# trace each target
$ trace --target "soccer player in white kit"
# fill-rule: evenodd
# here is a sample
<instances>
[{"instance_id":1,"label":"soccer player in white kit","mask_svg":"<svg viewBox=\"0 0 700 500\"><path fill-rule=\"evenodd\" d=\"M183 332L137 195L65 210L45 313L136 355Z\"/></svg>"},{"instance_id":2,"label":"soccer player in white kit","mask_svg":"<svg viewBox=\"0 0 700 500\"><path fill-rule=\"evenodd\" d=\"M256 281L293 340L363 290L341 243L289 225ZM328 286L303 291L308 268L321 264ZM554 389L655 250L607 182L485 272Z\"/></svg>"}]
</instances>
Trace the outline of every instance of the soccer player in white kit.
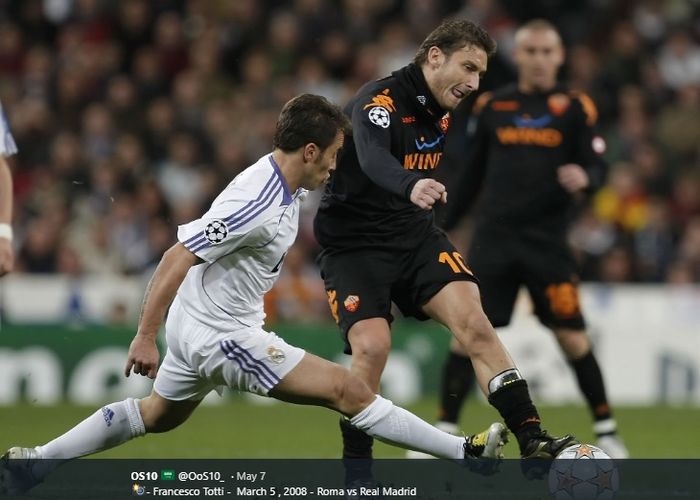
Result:
<instances>
[{"instance_id":1,"label":"soccer player in white kit","mask_svg":"<svg viewBox=\"0 0 700 500\"><path fill-rule=\"evenodd\" d=\"M1 104L0 102L0 276L3 276L12 270L14 265L14 252L12 246L13 233L11 224L12 216L13 194L13 187L11 171L6 158L17 153L17 148Z\"/></svg>"},{"instance_id":2,"label":"soccer player in white kit","mask_svg":"<svg viewBox=\"0 0 700 500\"><path fill-rule=\"evenodd\" d=\"M106 405L66 433L44 445L31 448L12 447L4 456L0 478L0 493L24 491L40 481L56 463L110 448L147 433L166 432L183 423L211 390L224 386L265 395L284 401L323 406L344 414L353 425L380 440L450 459L499 457L506 438L505 425L494 423L484 432L464 438L445 433L378 395L345 368L289 344L274 333L263 330L263 296L277 279L286 252L296 238L300 205L308 189L315 189L327 181L350 123L340 109L322 97L305 94L291 100L282 108L273 142L274 150L238 175L214 201L211 207L201 218L178 227L178 242L165 253L147 288L138 330L129 350L125 374L132 372L156 379L151 395L140 400L130 398ZM166 328L167 352L159 370L156 337L169 306Z\"/></svg>"}]
</instances>

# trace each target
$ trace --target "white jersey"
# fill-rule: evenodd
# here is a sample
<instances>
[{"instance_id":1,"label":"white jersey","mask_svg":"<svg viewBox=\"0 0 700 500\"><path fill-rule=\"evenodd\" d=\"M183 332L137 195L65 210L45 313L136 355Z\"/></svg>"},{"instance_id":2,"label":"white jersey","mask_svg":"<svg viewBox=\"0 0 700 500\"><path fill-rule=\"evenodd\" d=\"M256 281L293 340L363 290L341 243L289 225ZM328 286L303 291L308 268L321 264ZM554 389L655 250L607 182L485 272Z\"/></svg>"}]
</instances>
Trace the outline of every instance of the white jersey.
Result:
<instances>
[{"instance_id":1,"label":"white jersey","mask_svg":"<svg viewBox=\"0 0 700 500\"><path fill-rule=\"evenodd\" d=\"M179 226L177 237L182 244L205 262L190 269L177 294L184 309L199 322L220 330L237 330L243 327L261 327L264 320L263 297L272 287L279 274L285 254L296 238L301 200L305 197L307 191L301 188L292 194L271 154L263 157L242 172L219 194L208 211L198 220Z\"/></svg>"},{"instance_id":2,"label":"white jersey","mask_svg":"<svg viewBox=\"0 0 700 500\"><path fill-rule=\"evenodd\" d=\"M10 128L2 107L0 102L0 156L9 156L17 153L17 148L13 137L11 133Z\"/></svg>"}]
</instances>

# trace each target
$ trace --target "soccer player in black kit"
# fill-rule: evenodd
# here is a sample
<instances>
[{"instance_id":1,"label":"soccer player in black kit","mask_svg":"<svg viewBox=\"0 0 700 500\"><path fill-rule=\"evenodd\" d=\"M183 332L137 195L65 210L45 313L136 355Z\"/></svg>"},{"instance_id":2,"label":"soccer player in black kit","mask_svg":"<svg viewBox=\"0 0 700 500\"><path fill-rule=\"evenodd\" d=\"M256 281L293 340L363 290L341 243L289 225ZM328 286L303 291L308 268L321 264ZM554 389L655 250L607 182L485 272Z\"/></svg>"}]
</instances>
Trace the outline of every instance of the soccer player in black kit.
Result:
<instances>
[{"instance_id":1,"label":"soccer player in black kit","mask_svg":"<svg viewBox=\"0 0 700 500\"><path fill-rule=\"evenodd\" d=\"M495 44L483 29L468 20L445 21L426 38L410 64L377 81L364 84L344 110L352 120L353 134L347 137L323 196L314 222L315 234L322 250L318 258L331 310L346 342L346 352L352 354L351 370L379 393L380 379L391 345L392 300L405 315L422 319L433 318L448 328L472 359L480 386L518 440L522 457L553 458L560 450L577 441L570 435L555 439L541 429L539 416L524 381L482 310L476 278L443 232L434 225L433 204L447 201L445 186L430 177L441 162L445 134L449 125L449 112L478 88L480 76L486 71L488 57L495 51ZM371 458L372 439L341 418L344 458Z\"/></svg>"},{"instance_id":2,"label":"soccer player in black kit","mask_svg":"<svg viewBox=\"0 0 700 500\"><path fill-rule=\"evenodd\" d=\"M538 319L552 331L576 375L579 387L591 410L599 446L614 458L627 458L628 452L620 438L608 402L601 372L591 345L579 305L577 267L566 240L567 226L576 198L599 187L603 183L606 166L601 157L604 141L595 135L596 109L589 97L557 83L557 72L564 60L564 52L559 35L552 24L543 20L532 20L516 31L514 57L518 72L518 82L479 97L473 110L470 127L469 156L456 191L452 191L443 226L450 231L480 193L480 202L475 212L475 226L467 261L481 281L482 301L486 314L495 327L508 326L519 287L527 287ZM437 426L448 432L455 431L460 408L473 383L474 373L468 350L453 340L443 371L441 402Z\"/></svg>"}]
</instances>

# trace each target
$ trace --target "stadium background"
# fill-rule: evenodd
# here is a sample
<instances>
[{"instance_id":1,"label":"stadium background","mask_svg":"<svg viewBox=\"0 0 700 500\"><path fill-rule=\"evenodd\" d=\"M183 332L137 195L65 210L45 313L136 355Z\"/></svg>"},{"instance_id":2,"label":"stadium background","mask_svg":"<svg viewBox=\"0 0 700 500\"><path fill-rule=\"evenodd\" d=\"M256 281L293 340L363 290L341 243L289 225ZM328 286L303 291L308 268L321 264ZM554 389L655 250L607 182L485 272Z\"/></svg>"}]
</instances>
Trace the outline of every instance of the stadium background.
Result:
<instances>
[{"instance_id":1,"label":"stadium background","mask_svg":"<svg viewBox=\"0 0 700 500\"><path fill-rule=\"evenodd\" d=\"M279 107L299 92L314 92L343 104L361 84L407 63L426 34L446 16L464 16L482 23L499 42L500 52L491 62L481 89L502 85L515 77L509 58L513 32L520 22L535 17L550 18L561 30L569 57L561 76L596 99L611 169L607 185L581 209L570 238L581 262L584 294L595 338L623 432L634 457L699 457L700 436L694 431L700 412L700 5L694 0L558 0L518 1L394 0L200 1L0 0L0 99L21 153L13 158L16 271L0 283L0 447L44 441L81 418L97 403L148 390L144 380L118 378L145 285L164 250L173 243L176 225L196 217L231 178L269 149ZM237 393L204 406L186 425L171 434L139 440L103 456L204 457L333 457L339 454L336 417L325 410L270 404ZM282 278L265 300L269 326L311 351L344 362L314 260L317 248L310 228L317 195L306 206L297 243L287 257ZM591 438L587 414L550 340L533 322L526 302L520 302L517 322L505 338L526 374L540 383L533 389L550 430ZM437 327L401 322L384 384L387 393L428 419L434 418L434 389L448 336ZM465 410L462 424L471 431L497 417L478 396ZM457 112L445 164L459 166L460 140L471 100ZM549 345L546 358L538 357L523 339ZM463 245L469 240L468 220L457 235ZM400 456L400 452L380 445L379 456ZM448 184L453 170L441 172Z\"/></svg>"}]
</instances>

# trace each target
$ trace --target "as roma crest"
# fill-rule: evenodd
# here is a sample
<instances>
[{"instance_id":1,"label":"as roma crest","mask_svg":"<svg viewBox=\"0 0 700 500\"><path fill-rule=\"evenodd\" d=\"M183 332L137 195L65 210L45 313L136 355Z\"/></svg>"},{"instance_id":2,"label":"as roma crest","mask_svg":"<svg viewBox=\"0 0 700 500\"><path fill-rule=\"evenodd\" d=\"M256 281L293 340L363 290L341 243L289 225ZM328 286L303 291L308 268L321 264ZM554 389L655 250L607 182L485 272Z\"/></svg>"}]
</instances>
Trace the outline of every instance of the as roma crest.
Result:
<instances>
[{"instance_id":1,"label":"as roma crest","mask_svg":"<svg viewBox=\"0 0 700 500\"><path fill-rule=\"evenodd\" d=\"M547 101L548 107L552 114L556 116L561 116L568 108L570 104L570 98L564 94L558 93L550 96Z\"/></svg>"},{"instance_id":2,"label":"as roma crest","mask_svg":"<svg viewBox=\"0 0 700 500\"><path fill-rule=\"evenodd\" d=\"M439 126L443 134L446 134L448 130L450 125L450 121L451 117L449 113L447 113L440 119Z\"/></svg>"},{"instance_id":3,"label":"as roma crest","mask_svg":"<svg viewBox=\"0 0 700 500\"><path fill-rule=\"evenodd\" d=\"M359 308L360 302L360 298L356 295L349 295L344 301L344 305L345 309L349 312L355 312Z\"/></svg>"}]
</instances>

